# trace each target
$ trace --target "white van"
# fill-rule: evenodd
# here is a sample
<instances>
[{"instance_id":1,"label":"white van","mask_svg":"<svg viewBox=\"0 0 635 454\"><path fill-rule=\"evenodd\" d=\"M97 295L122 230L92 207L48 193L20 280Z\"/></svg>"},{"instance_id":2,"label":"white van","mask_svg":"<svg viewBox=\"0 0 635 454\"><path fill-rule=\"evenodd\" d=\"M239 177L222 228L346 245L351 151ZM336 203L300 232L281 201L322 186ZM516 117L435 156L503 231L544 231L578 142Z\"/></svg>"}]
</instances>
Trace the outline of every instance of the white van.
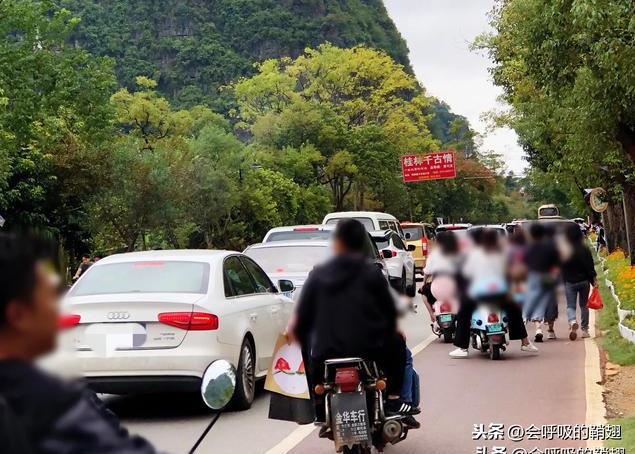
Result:
<instances>
[{"instance_id":1,"label":"white van","mask_svg":"<svg viewBox=\"0 0 635 454\"><path fill-rule=\"evenodd\" d=\"M395 217L389 214L380 212L354 211L347 212L336 212L327 214L324 218L322 224L330 225L334 225L342 219L351 218L355 219L361 222L369 232L380 230L392 230L398 233L403 238L404 234L399 222Z\"/></svg>"}]
</instances>

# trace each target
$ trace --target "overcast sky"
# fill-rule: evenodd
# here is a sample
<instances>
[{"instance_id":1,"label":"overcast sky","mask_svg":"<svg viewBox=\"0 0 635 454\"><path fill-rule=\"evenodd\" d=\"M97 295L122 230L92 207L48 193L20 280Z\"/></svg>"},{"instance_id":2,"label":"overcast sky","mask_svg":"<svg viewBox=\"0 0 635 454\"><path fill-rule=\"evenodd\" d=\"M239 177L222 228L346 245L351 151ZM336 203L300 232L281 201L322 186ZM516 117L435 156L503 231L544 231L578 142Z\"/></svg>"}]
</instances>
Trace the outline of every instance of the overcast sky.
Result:
<instances>
[{"instance_id":1,"label":"overcast sky","mask_svg":"<svg viewBox=\"0 0 635 454\"><path fill-rule=\"evenodd\" d=\"M469 45L478 34L490 30L487 14L494 4L494 0L383 0L389 13L410 48L410 60L418 78L430 94L446 102L453 112L467 117L472 127L483 135L487 125L481 118L482 114L495 109L499 110L504 107L496 100L501 90L494 86L488 72L491 63L486 56L470 51ZM508 168L517 174L522 173L527 164L523 159L522 149L518 146L516 134L511 129L499 129L483 137L483 150L493 150L503 155Z\"/></svg>"}]
</instances>

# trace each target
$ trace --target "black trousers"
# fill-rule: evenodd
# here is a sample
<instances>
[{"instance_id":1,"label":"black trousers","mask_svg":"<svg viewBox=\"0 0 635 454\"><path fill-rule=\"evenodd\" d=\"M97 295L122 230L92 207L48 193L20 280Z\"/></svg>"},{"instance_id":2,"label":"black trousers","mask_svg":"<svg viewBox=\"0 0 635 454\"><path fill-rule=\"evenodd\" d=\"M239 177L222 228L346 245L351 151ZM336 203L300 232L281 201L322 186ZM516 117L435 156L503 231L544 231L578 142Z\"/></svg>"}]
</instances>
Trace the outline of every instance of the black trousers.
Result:
<instances>
[{"instance_id":1,"label":"black trousers","mask_svg":"<svg viewBox=\"0 0 635 454\"><path fill-rule=\"evenodd\" d=\"M456 319L457 321L454 346L465 349L469 348L471 318L474 311L477 307L477 303L466 296L461 299L461 304ZM505 297L502 297L493 302L498 303L508 316L508 322L509 336L510 340L519 340L527 337L527 333L522 315L522 311L519 305Z\"/></svg>"}]
</instances>

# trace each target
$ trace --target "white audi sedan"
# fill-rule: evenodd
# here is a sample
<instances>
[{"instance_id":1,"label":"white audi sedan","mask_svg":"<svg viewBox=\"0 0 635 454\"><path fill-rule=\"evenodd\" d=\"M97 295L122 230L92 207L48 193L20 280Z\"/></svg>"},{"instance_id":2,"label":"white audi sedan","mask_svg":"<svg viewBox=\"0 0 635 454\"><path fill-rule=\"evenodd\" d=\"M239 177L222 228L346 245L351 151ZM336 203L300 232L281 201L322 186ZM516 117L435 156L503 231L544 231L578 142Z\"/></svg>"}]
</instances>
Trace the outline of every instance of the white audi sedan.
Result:
<instances>
[{"instance_id":1,"label":"white audi sedan","mask_svg":"<svg viewBox=\"0 0 635 454\"><path fill-rule=\"evenodd\" d=\"M202 375L209 364L218 359L225 359L237 366L238 376L234 407L245 409L253 402L256 379L266 375L278 334L284 330L293 305L290 299L280 294L265 272L250 258L237 252L204 250L175 250L142 252L114 255L97 262L76 282L63 301L62 325L65 329L63 335L76 351L77 367L96 391L117 394L162 391L194 391L199 389Z\"/></svg>"}]
</instances>

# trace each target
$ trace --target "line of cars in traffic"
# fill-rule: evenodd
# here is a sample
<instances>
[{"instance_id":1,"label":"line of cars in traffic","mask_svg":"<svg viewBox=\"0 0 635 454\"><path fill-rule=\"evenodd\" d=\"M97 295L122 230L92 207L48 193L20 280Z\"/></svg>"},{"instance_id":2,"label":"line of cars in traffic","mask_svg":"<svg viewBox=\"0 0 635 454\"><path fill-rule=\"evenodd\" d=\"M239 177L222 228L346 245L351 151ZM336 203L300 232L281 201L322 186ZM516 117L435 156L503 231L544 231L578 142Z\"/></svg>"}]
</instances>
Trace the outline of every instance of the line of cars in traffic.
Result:
<instances>
[{"instance_id":1,"label":"line of cars in traffic","mask_svg":"<svg viewBox=\"0 0 635 454\"><path fill-rule=\"evenodd\" d=\"M62 344L74 351L72 368L82 375L97 392L117 394L166 391L193 391L198 389L204 370L214 361L224 358L237 366L237 384L233 403L235 408L248 408L254 399L256 379L266 376L277 337L285 328L294 304L310 271L331 255L331 236L338 221L346 217L357 217L369 231L364 254L382 269L385 276L395 288L414 297L416 284L415 273L414 246L406 244L401 224L393 216L369 211L329 214L320 225L280 227L270 230L259 244L250 246L243 252L212 250L169 250L137 252L113 255L100 260L79 278L64 298L60 323L62 327Z\"/></svg>"},{"instance_id":2,"label":"line of cars in traffic","mask_svg":"<svg viewBox=\"0 0 635 454\"><path fill-rule=\"evenodd\" d=\"M74 351L75 368L97 392L119 394L162 391L195 391L200 385L201 377L209 364L222 358L237 366L237 383L233 404L238 409L249 408L254 398L256 380L266 375L277 336L283 332L292 313L293 307L311 270L330 256L332 233L340 219L355 218L365 226L368 233L364 255L381 269L393 288L403 294L414 296L416 291L416 273L421 273L437 231L452 230L467 240L470 229L482 227L465 224L444 224L435 228L430 224L399 221L389 214L373 212L341 212L328 214L320 225L285 226L271 229L259 244L252 245L242 252L211 250L168 250L137 252L113 255L96 262L70 289L63 301L62 342ZM505 235L505 227L495 226Z\"/></svg>"}]
</instances>

